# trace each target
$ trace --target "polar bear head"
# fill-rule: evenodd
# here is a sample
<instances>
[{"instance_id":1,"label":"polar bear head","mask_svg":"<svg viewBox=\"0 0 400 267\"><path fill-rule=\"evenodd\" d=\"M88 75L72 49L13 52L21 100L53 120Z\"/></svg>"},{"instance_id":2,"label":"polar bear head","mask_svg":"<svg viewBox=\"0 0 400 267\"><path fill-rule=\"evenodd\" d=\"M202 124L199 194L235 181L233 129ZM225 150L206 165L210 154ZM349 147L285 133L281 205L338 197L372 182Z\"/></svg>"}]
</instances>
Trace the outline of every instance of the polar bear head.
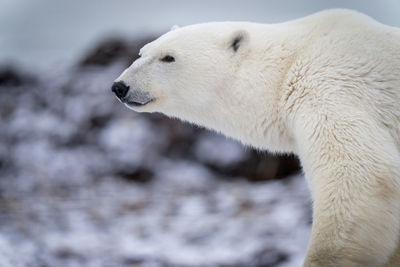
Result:
<instances>
[{"instance_id":1,"label":"polar bear head","mask_svg":"<svg viewBox=\"0 0 400 267\"><path fill-rule=\"evenodd\" d=\"M279 68L278 64L282 61L282 54L265 56L265 51L270 48L272 41L268 44L268 39L263 34L258 32L258 24L235 22L220 22L193 25L180 28L176 27L156 40L144 46L140 51L140 57L116 79L112 89L119 99L129 108L138 112L159 112L219 131L248 143L245 136L251 135L250 130L255 134L263 134L262 126L258 123L267 124L275 119L272 111L276 97L275 84L280 81ZM268 77L264 76L268 72Z\"/></svg>"}]
</instances>

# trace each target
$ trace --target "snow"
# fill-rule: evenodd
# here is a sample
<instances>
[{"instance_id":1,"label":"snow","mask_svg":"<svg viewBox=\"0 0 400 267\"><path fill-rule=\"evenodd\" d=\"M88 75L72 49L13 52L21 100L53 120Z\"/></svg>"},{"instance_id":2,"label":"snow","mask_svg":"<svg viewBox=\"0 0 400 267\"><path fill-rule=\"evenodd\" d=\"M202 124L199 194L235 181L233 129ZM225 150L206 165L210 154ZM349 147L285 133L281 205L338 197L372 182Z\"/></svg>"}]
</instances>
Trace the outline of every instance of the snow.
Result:
<instances>
[{"instance_id":1,"label":"snow","mask_svg":"<svg viewBox=\"0 0 400 267\"><path fill-rule=\"evenodd\" d=\"M105 262L118 261L121 267L124 260L136 259L146 264L157 260L177 266L214 266L218 264L233 264L243 263L247 266L253 266L252 261L256 253L263 248L273 248L288 255L290 261L281 266L297 266L303 258L310 229L308 214L308 192L302 177L291 177L286 184L271 182L256 184L240 181L233 182L209 181L204 184L213 183L206 191L198 190L198 185L189 182L186 189L179 186L186 180L168 179L166 174L166 178L170 183L138 185L131 185L115 181L110 178L93 184L89 187L75 188L75 192L63 197L54 196L51 192L30 193L29 199L21 195L14 211L8 212L18 217L12 224L24 224L25 229L21 235L29 238L14 242L11 233L19 229L2 231L1 237L18 251L28 245L32 246L25 257L30 260L43 251L48 264L60 266L80 266L81 262L70 259L67 262L53 257L63 252L84 260L86 266L104 266ZM24 266L24 262L17 258L13 252L5 250L3 258L15 262L12 266ZM186 173L196 172L201 173L201 168L195 172L192 165ZM31 212L35 214L34 218L30 218ZM270 191L267 198L262 196ZM278 190L268 190L272 187ZM183 168L178 166L179 172Z\"/></svg>"},{"instance_id":2,"label":"snow","mask_svg":"<svg viewBox=\"0 0 400 267\"><path fill-rule=\"evenodd\" d=\"M195 155L201 162L216 164L221 166L225 166L237 163L245 159L247 155L246 150L238 142L234 142L220 135L213 134L208 132L200 136L194 146Z\"/></svg>"}]
</instances>

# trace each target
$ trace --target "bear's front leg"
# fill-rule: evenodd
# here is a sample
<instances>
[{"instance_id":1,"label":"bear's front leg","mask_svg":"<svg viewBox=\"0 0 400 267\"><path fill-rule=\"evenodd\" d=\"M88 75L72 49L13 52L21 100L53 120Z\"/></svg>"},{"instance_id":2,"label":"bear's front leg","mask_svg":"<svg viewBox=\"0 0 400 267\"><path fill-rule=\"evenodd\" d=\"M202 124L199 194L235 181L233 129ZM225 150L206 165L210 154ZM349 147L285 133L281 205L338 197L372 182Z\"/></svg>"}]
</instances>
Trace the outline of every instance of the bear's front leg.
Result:
<instances>
[{"instance_id":1,"label":"bear's front leg","mask_svg":"<svg viewBox=\"0 0 400 267\"><path fill-rule=\"evenodd\" d=\"M304 267L322 267L383 266L389 259L394 252L398 244L400 225L400 172L399 167L400 159L399 154L389 134L362 113L353 111L345 113L349 115L338 117L328 114L319 114L305 118L298 126L297 137L299 149L299 153L313 197L313 226Z\"/></svg>"}]
</instances>

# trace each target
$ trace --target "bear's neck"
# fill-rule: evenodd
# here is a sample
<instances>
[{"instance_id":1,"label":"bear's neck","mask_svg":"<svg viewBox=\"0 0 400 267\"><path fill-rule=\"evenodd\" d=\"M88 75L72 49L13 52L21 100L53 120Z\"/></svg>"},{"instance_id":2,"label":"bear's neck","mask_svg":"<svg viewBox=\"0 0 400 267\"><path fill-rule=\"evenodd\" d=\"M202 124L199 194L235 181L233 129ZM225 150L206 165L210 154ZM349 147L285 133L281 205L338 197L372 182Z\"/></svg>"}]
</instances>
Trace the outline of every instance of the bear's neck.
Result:
<instances>
[{"instance_id":1,"label":"bear's neck","mask_svg":"<svg viewBox=\"0 0 400 267\"><path fill-rule=\"evenodd\" d=\"M280 26L275 30L274 25L268 25L265 31L266 35L256 35L257 30L251 35L252 41L257 44L250 52L248 56L244 61L235 76L235 81L230 89L235 99L229 99L224 106L229 108L223 112L219 112L212 120L201 124L258 149L267 150L272 152L297 153L293 135L291 131L291 115L287 113L286 97L293 88L288 81L295 68L294 64L298 59L299 51L303 50L312 39L312 27L301 27L295 30L291 29L292 25L287 25L287 28ZM256 26L263 27L261 24Z\"/></svg>"},{"instance_id":2,"label":"bear's neck","mask_svg":"<svg viewBox=\"0 0 400 267\"><path fill-rule=\"evenodd\" d=\"M263 150L285 153L296 153L296 146L291 129L291 115L287 113L285 99L293 88L288 82L288 77L294 70L293 64L298 58L299 53L312 41L315 29L308 25L290 24L268 25L255 24L249 30L251 37L252 46L251 50L241 64L229 89L232 97L228 97L221 95L221 99L224 103L224 110L214 113L208 111L191 109L186 112L187 117L181 115L177 116L190 122L209 128L240 141L245 144Z\"/></svg>"}]
</instances>

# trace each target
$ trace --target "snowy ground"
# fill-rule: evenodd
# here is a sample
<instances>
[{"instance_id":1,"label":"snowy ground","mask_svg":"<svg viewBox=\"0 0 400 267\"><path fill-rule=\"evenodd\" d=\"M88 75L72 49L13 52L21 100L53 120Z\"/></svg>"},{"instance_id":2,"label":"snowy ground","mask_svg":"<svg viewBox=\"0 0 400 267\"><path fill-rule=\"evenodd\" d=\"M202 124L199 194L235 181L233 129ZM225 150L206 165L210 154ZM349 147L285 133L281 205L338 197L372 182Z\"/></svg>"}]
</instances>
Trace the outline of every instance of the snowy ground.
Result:
<instances>
[{"instance_id":1,"label":"snowy ground","mask_svg":"<svg viewBox=\"0 0 400 267\"><path fill-rule=\"evenodd\" d=\"M300 266L305 252L311 225L309 192L300 174L277 180L250 182L251 178L261 174L247 170L241 172L231 166L253 165L254 152L227 138L157 115L153 116L133 113L122 106L111 94L110 85L124 67L125 62L117 61L103 66L91 66L49 71L46 75L26 74L18 69L13 75L0 74L0 267L39 266L228 266ZM261 176L273 176L279 173L276 166L283 160L258 153L262 163Z\"/></svg>"}]
</instances>

